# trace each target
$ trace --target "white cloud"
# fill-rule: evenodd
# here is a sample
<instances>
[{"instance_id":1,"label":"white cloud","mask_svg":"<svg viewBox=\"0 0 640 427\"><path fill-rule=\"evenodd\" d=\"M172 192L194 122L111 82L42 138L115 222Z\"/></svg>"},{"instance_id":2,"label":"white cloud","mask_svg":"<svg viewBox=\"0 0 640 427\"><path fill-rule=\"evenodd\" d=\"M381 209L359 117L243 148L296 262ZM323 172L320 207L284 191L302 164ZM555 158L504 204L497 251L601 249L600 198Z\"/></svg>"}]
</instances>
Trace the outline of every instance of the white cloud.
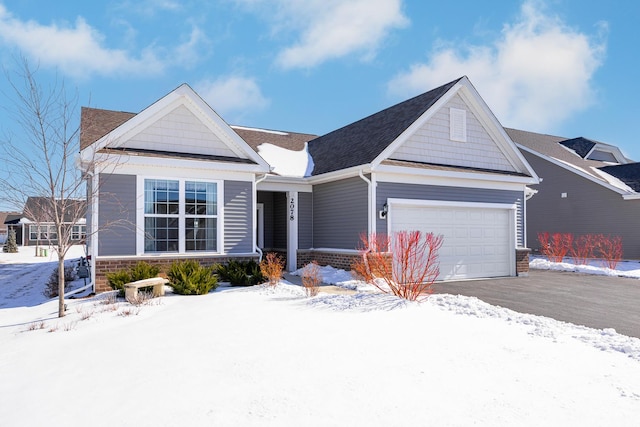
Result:
<instances>
[{"instance_id":1,"label":"white cloud","mask_svg":"<svg viewBox=\"0 0 640 427\"><path fill-rule=\"evenodd\" d=\"M480 46L443 47L435 50L428 62L415 64L391 80L388 86L390 94L406 97L432 88L466 74L503 125L536 130L548 131L569 117L593 104L595 96L591 80L604 59L606 24L601 24L597 35L593 37L571 28L559 18L545 13L541 2L525 1L522 6L520 15L515 23L505 25L499 38L492 45Z\"/></svg>"},{"instance_id":2,"label":"white cloud","mask_svg":"<svg viewBox=\"0 0 640 427\"><path fill-rule=\"evenodd\" d=\"M235 120L243 117L250 112L263 110L271 103L262 93L255 79L251 78L231 75L221 77L215 80L204 80L195 85L196 90L211 107L226 120Z\"/></svg>"},{"instance_id":3,"label":"white cloud","mask_svg":"<svg viewBox=\"0 0 640 427\"><path fill-rule=\"evenodd\" d=\"M182 44L168 50L157 46L150 46L135 54L126 50L106 47L107 41L101 33L92 27L81 17L77 18L75 25L60 25L56 24L44 25L32 20L22 21L13 16L4 5L0 4L0 42L17 48L26 56L44 66L57 67L66 75L82 78L98 75L108 76L117 75L150 75L163 73L167 67L175 65L179 66L192 65L199 57L196 53L200 47L208 42L202 31L194 26L188 39Z\"/></svg>"},{"instance_id":4,"label":"white cloud","mask_svg":"<svg viewBox=\"0 0 640 427\"><path fill-rule=\"evenodd\" d=\"M173 62L177 64L181 64L185 66L191 66L197 63L201 58L205 56L209 49L205 49L202 47L208 47L210 43L209 40L203 31L198 27L194 26L189 36L188 40L174 48Z\"/></svg>"},{"instance_id":5,"label":"white cloud","mask_svg":"<svg viewBox=\"0 0 640 427\"><path fill-rule=\"evenodd\" d=\"M21 21L13 17L4 6L0 4L0 37L5 43L16 46L26 55L35 59L42 65L58 67L66 74L78 77L86 77L91 74L109 75L113 74L162 72L165 66L150 49L143 50L138 58L131 57L126 51L118 49L111 49L104 47L104 37L90 26L81 17L76 20L75 26L67 27L60 27L56 24L42 25L34 21Z\"/></svg>"},{"instance_id":6,"label":"white cloud","mask_svg":"<svg viewBox=\"0 0 640 427\"><path fill-rule=\"evenodd\" d=\"M312 68L326 61L352 55L356 55L363 59L368 59L374 56L382 43L392 30L406 26L409 22L402 12L401 0L308 0L304 1L292 0L236 0L236 2L252 10L263 10L273 26L274 33L294 31L297 35L297 41L277 54L275 61L281 67L286 69L299 68Z\"/></svg>"}]
</instances>

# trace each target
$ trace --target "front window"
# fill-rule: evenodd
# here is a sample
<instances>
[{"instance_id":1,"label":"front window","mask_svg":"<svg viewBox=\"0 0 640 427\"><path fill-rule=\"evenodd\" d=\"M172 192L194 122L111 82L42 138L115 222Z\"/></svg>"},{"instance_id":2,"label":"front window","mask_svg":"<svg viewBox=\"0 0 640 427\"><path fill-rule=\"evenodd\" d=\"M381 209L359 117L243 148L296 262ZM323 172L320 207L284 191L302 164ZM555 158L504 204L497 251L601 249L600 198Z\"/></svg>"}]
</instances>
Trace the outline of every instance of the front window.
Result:
<instances>
[{"instance_id":1,"label":"front window","mask_svg":"<svg viewBox=\"0 0 640 427\"><path fill-rule=\"evenodd\" d=\"M29 235L30 240L35 241L52 241L57 239L57 233L55 225L29 225Z\"/></svg>"},{"instance_id":2,"label":"front window","mask_svg":"<svg viewBox=\"0 0 640 427\"><path fill-rule=\"evenodd\" d=\"M186 251L215 251L217 248L217 187L215 183L211 183L187 181L185 184L185 247Z\"/></svg>"},{"instance_id":3,"label":"front window","mask_svg":"<svg viewBox=\"0 0 640 427\"><path fill-rule=\"evenodd\" d=\"M86 237L86 225L73 225L71 231L71 239L74 240L84 240Z\"/></svg>"},{"instance_id":4,"label":"front window","mask_svg":"<svg viewBox=\"0 0 640 427\"><path fill-rule=\"evenodd\" d=\"M217 184L209 182L151 179L145 179L144 184L144 204L145 252L179 252L202 251L217 251L218 216L217 211L218 197Z\"/></svg>"}]
</instances>

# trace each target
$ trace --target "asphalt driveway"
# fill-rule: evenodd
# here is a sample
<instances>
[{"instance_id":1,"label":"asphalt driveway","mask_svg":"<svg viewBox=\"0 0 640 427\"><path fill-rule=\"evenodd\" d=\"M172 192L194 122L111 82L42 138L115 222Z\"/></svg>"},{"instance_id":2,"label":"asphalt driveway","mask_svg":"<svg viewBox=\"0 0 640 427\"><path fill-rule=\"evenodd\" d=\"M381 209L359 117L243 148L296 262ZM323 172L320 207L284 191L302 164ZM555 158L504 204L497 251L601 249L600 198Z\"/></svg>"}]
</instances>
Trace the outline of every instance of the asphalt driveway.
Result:
<instances>
[{"instance_id":1,"label":"asphalt driveway","mask_svg":"<svg viewBox=\"0 0 640 427\"><path fill-rule=\"evenodd\" d=\"M488 303L508 308L519 312L545 316L559 320L599 329L612 328L622 334L640 338L640 280L636 279L540 270L531 270L528 277L517 277L440 283L434 284L434 292L456 294L476 297Z\"/></svg>"}]
</instances>

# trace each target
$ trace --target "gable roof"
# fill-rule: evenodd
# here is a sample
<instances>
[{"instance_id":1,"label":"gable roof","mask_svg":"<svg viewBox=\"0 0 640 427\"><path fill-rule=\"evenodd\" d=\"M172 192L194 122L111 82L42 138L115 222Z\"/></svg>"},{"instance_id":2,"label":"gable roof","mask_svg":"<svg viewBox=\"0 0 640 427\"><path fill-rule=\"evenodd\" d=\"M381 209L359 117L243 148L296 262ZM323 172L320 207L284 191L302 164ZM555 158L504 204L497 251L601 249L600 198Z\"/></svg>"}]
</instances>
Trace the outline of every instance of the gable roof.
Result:
<instances>
[{"instance_id":1,"label":"gable roof","mask_svg":"<svg viewBox=\"0 0 640 427\"><path fill-rule=\"evenodd\" d=\"M579 152L565 144L568 141L574 141L567 144L577 146L587 145L586 141L595 143L588 152L591 152L595 146L618 151L617 147L597 141L584 138L568 139L564 137L550 135L508 128L504 128L515 143L523 150L539 156L564 168L587 178L623 195L634 194L631 190L638 191L634 186L629 184L634 182L637 169L633 167L623 168L634 163L615 165L602 161L583 158ZM628 186L628 188L619 188L626 186L618 184L617 179ZM580 150L584 152L584 147Z\"/></svg>"},{"instance_id":2,"label":"gable roof","mask_svg":"<svg viewBox=\"0 0 640 427\"><path fill-rule=\"evenodd\" d=\"M508 128L504 128L515 143L528 150L559 161L564 163L568 166L580 170L589 175L602 181L602 177L591 168L597 168L607 165L603 162L594 160L585 159L570 150L564 145L559 143L570 139L563 137Z\"/></svg>"},{"instance_id":3,"label":"gable roof","mask_svg":"<svg viewBox=\"0 0 640 427\"><path fill-rule=\"evenodd\" d=\"M121 146L123 142L128 140L177 108L185 108L192 114L213 134L238 158L247 159L260 170L264 172L269 171L269 165L235 132L228 125L188 84L183 84L143 110L138 114L86 108L80 124L86 128L81 129L81 159L83 167L90 163L95 152L102 152L115 149L121 153L125 151ZM137 150L138 155L153 156L158 154L164 157L171 157L172 152L162 151L155 153L151 150ZM236 158L209 158L198 156L194 159L236 161Z\"/></svg>"},{"instance_id":4,"label":"gable roof","mask_svg":"<svg viewBox=\"0 0 640 427\"><path fill-rule=\"evenodd\" d=\"M28 197L24 208L22 216L32 221L41 223L54 221L53 214L53 205L51 199L47 197ZM63 211L63 222L72 222L84 217L87 209L87 205L86 200L80 199L71 199L61 200L56 200L57 208Z\"/></svg>"},{"instance_id":5,"label":"gable roof","mask_svg":"<svg viewBox=\"0 0 640 427\"><path fill-rule=\"evenodd\" d=\"M315 165L312 175L317 175L366 164L373 162L384 150L458 82L464 77L453 81L403 102L390 107L315 139L309 142L309 151Z\"/></svg>"},{"instance_id":6,"label":"gable roof","mask_svg":"<svg viewBox=\"0 0 640 427\"><path fill-rule=\"evenodd\" d=\"M0 211L0 224L3 225L9 223L14 220L15 220L16 217L21 217L21 214L18 212L14 212ZM6 227L0 227L0 229L2 229L6 231Z\"/></svg>"}]
</instances>

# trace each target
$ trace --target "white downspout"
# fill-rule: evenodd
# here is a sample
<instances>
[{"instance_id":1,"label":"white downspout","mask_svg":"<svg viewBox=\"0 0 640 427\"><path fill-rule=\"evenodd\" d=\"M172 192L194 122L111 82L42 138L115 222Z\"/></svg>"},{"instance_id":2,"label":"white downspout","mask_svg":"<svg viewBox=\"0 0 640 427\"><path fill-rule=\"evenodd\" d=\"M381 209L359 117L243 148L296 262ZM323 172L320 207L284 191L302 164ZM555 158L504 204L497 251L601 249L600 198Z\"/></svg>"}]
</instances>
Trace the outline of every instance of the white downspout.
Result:
<instances>
[{"instance_id":1,"label":"white downspout","mask_svg":"<svg viewBox=\"0 0 640 427\"><path fill-rule=\"evenodd\" d=\"M375 207L373 185L373 181L365 177L362 169L360 169L359 174L360 178L364 180L368 185L368 231L367 229L368 237L373 235L373 231L374 223L374 219L373 212Z\"/></svg>"}]
</instances>

